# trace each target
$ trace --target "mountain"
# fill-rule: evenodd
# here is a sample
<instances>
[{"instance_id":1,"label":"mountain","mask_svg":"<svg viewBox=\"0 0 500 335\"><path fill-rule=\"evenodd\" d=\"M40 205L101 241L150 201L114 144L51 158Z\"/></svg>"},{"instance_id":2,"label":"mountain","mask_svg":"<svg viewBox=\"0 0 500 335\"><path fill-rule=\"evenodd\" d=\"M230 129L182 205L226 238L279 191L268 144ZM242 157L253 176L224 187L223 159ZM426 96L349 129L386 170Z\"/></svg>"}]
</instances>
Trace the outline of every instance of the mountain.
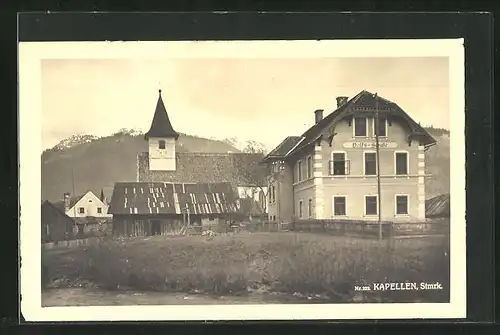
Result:
<instances>
[{"instance_id":1,"label":"mountain","mask_svg":"<svg viewBox=\"0 0 500 335\"><path fill-rule=\"evenodd\" d=\"M93 191L97 196L104 187L105 192L109 193L116 181L136 181L136 157L139 152L144 152L148 150L147 142L139 132L134 130L121 130L113 135L99 138L91 135L76 135L62 141L53 148L44 151L41 158L42 200L57 201L61 200L65 192L73 193L72 173L73 171L75 194L81 194L88 190ZM180 134L176 148L177 152L200 152L215 153L240 152L238 149L222 141L207 139L184 134ZM110 194L105 194L109 198Z\"/></svg>"},{"instance_id":2,"label":"mountain","mask_svg":"<svg viewBox=\"0 0 500 335\"><path fill-rule=\"evenodd\" d=\"M65 191L73 193L72 174L73 169L75 194L80 194L90 189L96 194L100 194L101 189L104 189L106 197L110 199L112 187L116 181L136 181L136 153L147 151L147 143L139 131L133 130L121 130L113 135L99 138L91 135L76 135L62 141L52 149L44 151L41 158L42 180L42 200L60 201ZM441 194L450 192L450 147L449 130L430 127L425 128L437 141L436 145L428 149L426 163L426 172L432 175L426 182L426 198ZM197 137L184 134L180 134L176 150L180 152L202 152L225 153L229 151L236 152L256 150L264 150L259 142L251 141L241 142L237 139L227 139L222 141Z\"/></svg>"},{"instance_id":3,"label":"mountain","mask_svg":"<svg viewBox=\"0 0 500 335\"><path fill-rule=\"evenodd\" d=\"M431 175L426 181L426 198L430 198L442 194L450 192L450 132L446 129L430 127L424 127L437 141L436 145L429 148L426 154L426 173Z\"/></svg>"},{"instance_id":4,"label":"mountain","mask_svg":"<svg viewBox=\"0 0 500 335\"><path fill-rule=\"evenodd\" d=\"M89 143L99 138L100 137L94 136L96 135L82 134L75 134L77 135L73 135L68 138L62 140L56 145L52 148L52 150L57 151L59 151L73 147L77 145L85 143Z\"/></svg>"},{"instance_id":5,"label":"mountain","mask_svg":"<svg viewBox=\"0 0 500 335\"><path fill-rule=\"evenodd\" d=\"M248 140L244 141L239 139L235 137L229 137L231 138L226 138L222 141L224 142L242 151L242 152L251 153L262 153L266 154L270 151L263 143L253 140Z\"/></svg>"}]
</instances>

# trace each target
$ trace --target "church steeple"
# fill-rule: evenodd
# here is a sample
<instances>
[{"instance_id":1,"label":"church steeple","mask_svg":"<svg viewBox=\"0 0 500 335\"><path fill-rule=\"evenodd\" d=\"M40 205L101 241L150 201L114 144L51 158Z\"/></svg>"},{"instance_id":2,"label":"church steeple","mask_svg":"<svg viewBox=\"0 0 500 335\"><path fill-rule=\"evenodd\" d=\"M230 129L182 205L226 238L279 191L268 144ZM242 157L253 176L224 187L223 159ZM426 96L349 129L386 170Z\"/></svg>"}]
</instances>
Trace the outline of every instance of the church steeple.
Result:
<instances>
[{"instance_id":1,"label":"church steeple","mask_svg":"<svg viewBox=\"0 0 500 335\"><path fill-rule=\"evenodd\" d=\"M159 95L157 104L150 129L145 135L144 138L148 141L149 151L149 169L152 171L176 171L176 144L179 134L173 129L164 105L161 94L161 90L159 90Z\"/></svg>"},{"instance_id":2,"label":"church steeple","mask_svg":"<svg viewBox=\"0 0 500 335\"><path fill-rule=\"evenodd\" d=\"M165 107L162 98L160 89L156 108L151 125L150 129L145 135L145 140L150 140L148 139L152 137L159 138L174 138L176 141L179 135L173 128L170 121Z\"/></svg>"}]
</instances>

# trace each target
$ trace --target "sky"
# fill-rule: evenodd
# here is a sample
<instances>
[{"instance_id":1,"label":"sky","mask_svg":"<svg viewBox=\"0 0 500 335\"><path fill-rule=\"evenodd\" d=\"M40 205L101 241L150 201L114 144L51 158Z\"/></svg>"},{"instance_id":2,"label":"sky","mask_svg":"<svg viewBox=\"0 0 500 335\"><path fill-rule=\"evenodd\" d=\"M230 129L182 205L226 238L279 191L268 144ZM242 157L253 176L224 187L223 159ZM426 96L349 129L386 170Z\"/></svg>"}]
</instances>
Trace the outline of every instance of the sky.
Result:
<instances>
[{"instance_id":1,"label":"sky","mask_svg":"<svg viewBox=\"0 0 500 335\"><path fill-rule=\"evenodd\" d=\"M219 139L231 137L262 142L270 150L287 136L301 134L314 123L314 109L325 109L324 117L335 109L337 96L354 96L362 90L369 91L396 103L420 124L449 129L449 85L448 58L442 57L410 58L395 57L391 58L291 58L276 59L208 58L144 59L46 59L42 61L42 149L53 147L61 140L75 134L109 135L121 128L137 128L147 132L151 122L160 90L170 119L175 130L186 134Z\"/></svg>"}]
</instances>

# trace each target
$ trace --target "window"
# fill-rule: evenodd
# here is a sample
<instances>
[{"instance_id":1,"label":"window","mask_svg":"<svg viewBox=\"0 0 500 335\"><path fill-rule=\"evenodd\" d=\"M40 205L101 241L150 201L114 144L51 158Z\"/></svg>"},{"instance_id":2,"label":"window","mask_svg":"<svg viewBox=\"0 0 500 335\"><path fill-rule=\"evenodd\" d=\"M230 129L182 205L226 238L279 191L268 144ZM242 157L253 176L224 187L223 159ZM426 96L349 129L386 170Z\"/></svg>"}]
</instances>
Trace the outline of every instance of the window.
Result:
<instances>
[{"instance_id":1,"label":"window","mask_svg":"<svg viewBox=\"0 0 500 335\"><path fill-rule=\"evenodd\" d=\"M159 149L164 149L166 148L166 144L164 140L160 140L158 143L159 145Z\"/></svg>"},{"instance_id":2,"label":"window","mask_svg":"<svg viewBox=\"0 0 500 335\"><path fill-rule=\"evenodd\" d=\"M308 217L311 218L312 216L312 199L309 199L308 202Z\"/></svg>"},{"instance_id":3,"label":"window","mask_svg":"<svg viewBox=\"0 0 500 335\"><path fill-rule=\"evenodd\" d=\"M302 161L299 161L298 164L298 181L302 181Z\"/></svg>"},{"instance_id":4,"label":"window","mask_svg":"<svg viewBox=\"0 0 500 335\"><path fill-rule=\"evenodd\" d=\"M386 137L387 135L387 119L383 117L379 117L379 126L377 130L376 124L376 120L374 117L373 122L374 136L377 135L382 137Z\"/></svg>"},{"instance_id":5,"label":"window","mask_svg":"<svg viewBox=\"0 0 500 335\"><path fill-rule=\"evenodd\" d=\"M345 216L346 214L346 197L344 196L335 196L334 199L333 210L334 216Z\"/></svg>"},{"instance_id":6,"label":"window","mask_svg":"<svg viewBox=\"0 0 500 335\"><path fill-rule=\"evenodd\" d=\"M84 214L85 212L85 211L84 207L79 207L78 210L79 215L80 214Z\"/></svg>"},{"instance_id":7,"label":"window","mask_svg":"<svg viewBox=\"0 0 500 335\"><path fill-rule=\"evenodd\" d=\"M310 155L307 159L307 177L310 178L312 177L313 167L312 161L312 157Z\"/></svg>"},{"instance_id":8,"label":"window","mask_svg":"<svg viewBox=\"0 0 500 335\"><path fill-rule=\"evenodd\" d=\"M365 118L359 117L355 117L354 120L354 136L359 137L366 137L367 135L367 119Z\"/></svg>"},{"instance_id":9,"label":"window","mask_svg":"<svg viewBox=\"0 0 500 335\"><path fill-rule=\"evenodd\" d=\"M285 167L284 162L282 161L276 161L272 163L272 173L277 173L284 169Z\"/></svg>"},{"instance_id":10,"label":"window","mask_svg":"<svg viewBox=\"0 0 500 335\"><path fill-rule=\"evenodd\" d=\"M272 187L272 201L275 202L276 202L276 187L274 184Z\"/></svg>"},{"instance_id":11,"label":"window","mask_svg":"<svg viewBox=\"0 0 500 335\"><path fill-rule=\"evenodd\" d=\"M102 208L100 207L97 208L97 213L100 214L102 214Z\"/></svg>"},{"instance_id":12,"label":"window","mask_svg":"<svg viewBox=\"0 0 500 335\"><path fill-rule=\"evenodd\" d=\"M407 215L408 213L408 196L406 195L397 195L396 198L396 215Z\"/></svg>"},{"instance_id":13,"label":"window","mask_svg":"<svg viewBox=\"0 0 500 335\"><path fill-rule=\"evenodd\" d=\"M366 196L365 199L365 215L377 215L378 213L377 196Z\"/></svg>"},{"instance_id":14,"label":"window","mask_svg":"<svg viewBox=\"0 0 500 335\"><path fill-rule=\"evenodd\" d=\"M395 155L395 165L396 175L407 175L408 173L408 153L404 152L396 152Z\"/></svg>"},{"instance_id":15,"label":"window","mask_svg":"<svg viewBox=\"0 0 500 335\"><path fill-rule=\"evenodd\" d=\"M364 153L365 161L365 175L376 175L377 171L376 160L376 153L372 152L366 152Z\"/></svg>"},{"instance_id":16,"label":"window","mask_svg":"<svg viewBox=\"0 0 500 335\"><path fill-rule=\"evenodd\" d=\"M346 175L347 173L347 167L346 154L343 152L334 152L332 155L332 159L330 169L330 174L333 175Z\"/></svg>"},{"instance_id":17,"label":"window","mask_svg":"<svg viewBox=\"0 0 500 335\"><path fill-rule=\"evenodd\" d=\"M299 201L299 218L302 218L303 216L303 203L302 201L303 200Z\"/></svg>"}]
</instances>

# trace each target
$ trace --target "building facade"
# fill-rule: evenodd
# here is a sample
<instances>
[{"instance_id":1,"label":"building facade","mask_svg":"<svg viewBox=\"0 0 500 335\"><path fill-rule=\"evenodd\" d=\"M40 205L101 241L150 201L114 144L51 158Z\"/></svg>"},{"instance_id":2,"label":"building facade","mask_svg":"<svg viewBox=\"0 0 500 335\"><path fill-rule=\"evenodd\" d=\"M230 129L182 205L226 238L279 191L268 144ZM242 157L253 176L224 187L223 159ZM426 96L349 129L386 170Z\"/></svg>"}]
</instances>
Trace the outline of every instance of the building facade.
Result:
<instances>
[{"instance_id":1,"label":"building facade","mask_svg":"<svg viewBox=\"0 0 500 335\"><path fill-rule=\"evenodd\" d=\"M350 220L417 221L425 220L425 150L436 143L433 137L396 104L366 91L363 91L351 99L344 97L337 98L337 109L323 119L323 110L317 110L314 114L315 124L301 136L289 136L263 159L271 168L272 173L268 178L270 191L269 204L269 217L284 222L303 219L337 219ZM378 151L376 132L378 128ZM379 122L376 128L377 114ZM377 150L379 158L377 163ZM380 181L380 193L378 186Z\"/></svg>"},{"instance_id":2,"label":"building facade","mask_svg":"<svg viewBox=\"0 0 500 335\"><path fill-rule=\"evenodd\" d=\"M93 218L110 219L112 215L108 213L108 205L91 191L87 191L84 195L71 199L69 193L64 194L64 211L69 217L76 218L84 218L91 217Z\"/></svg>"}]
</instances>

